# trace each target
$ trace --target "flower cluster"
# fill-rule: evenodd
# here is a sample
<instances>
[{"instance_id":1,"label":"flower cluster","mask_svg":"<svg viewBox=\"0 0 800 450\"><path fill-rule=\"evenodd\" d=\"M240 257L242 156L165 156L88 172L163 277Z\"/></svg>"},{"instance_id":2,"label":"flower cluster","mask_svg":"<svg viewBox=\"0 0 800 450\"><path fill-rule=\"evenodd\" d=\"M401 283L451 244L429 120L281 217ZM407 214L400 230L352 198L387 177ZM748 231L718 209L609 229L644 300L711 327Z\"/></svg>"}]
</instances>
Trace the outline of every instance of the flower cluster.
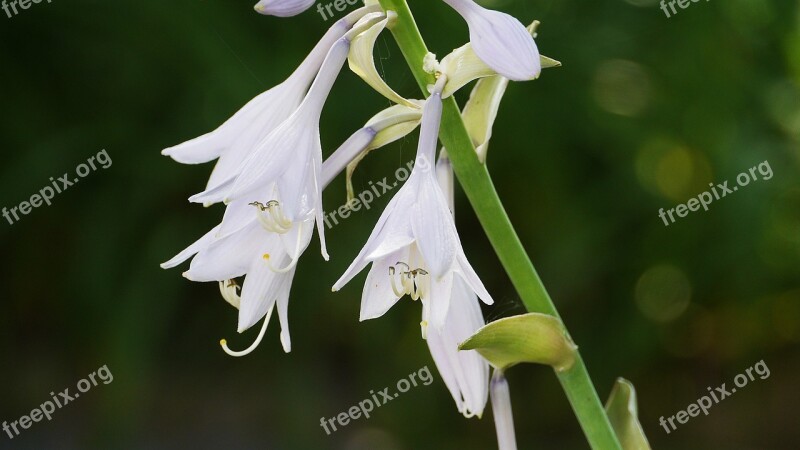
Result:
<instances>
[{"instance_id":1,"label":"flower cluster","mask_svg":"<svg viewBox=\"0 0 800 450\"><path fill-rule=\"evenodd\" d=\"M492 305L491 296L467 260L457 232L453 214L453 172L445 150L436 155L444 98L475 79L480 79L463 114L477 148L485 152L497 108L508 81L532 80L552 61L539 55L531 30L509 15L486 9L469 0L443 0L463 17L470 29L470 42L438 62L433 54L418 62L438 79L426 100L405 99L388 86L376 71L372 52L378 35L398 17L393 11L386 11L373 0L365 0L366 5L334 24L300 65L284 82L256 97L214 131L163 151L179 163L196 164L218 160L205 189L189 199L207 206L223 202L226 208L220 224L161 267L172 268L192 259L184 277L195 282L217 282L224 299L239 310L238 331L243 332L264 320L255 344L243 352L234 352L222 341L224 350L235 357L249 354L261 341L276 304L284 351L292 350L287 315L291 288L298 260L310 244L316 227L324 259L328 259L324 235L322 193L326 186L347 167L348 181L354 167L370 151L394 141L421 127L416 164L407 181L390 201L360 253L332 289L339 290L371 263L362 295L360 320L380 318L405 295L422 304L421 333L462 415L481 415L488 399L489 365L476 351L458 352L458 345L485 324L479 300ZM347 60L351 70L395 105L377 114L324 161L319 132L321 113L337 77ZM314 0L261 0L254 9L262 14L283 17L299 14L312 6Z\"/></svg>"}]
</instances>

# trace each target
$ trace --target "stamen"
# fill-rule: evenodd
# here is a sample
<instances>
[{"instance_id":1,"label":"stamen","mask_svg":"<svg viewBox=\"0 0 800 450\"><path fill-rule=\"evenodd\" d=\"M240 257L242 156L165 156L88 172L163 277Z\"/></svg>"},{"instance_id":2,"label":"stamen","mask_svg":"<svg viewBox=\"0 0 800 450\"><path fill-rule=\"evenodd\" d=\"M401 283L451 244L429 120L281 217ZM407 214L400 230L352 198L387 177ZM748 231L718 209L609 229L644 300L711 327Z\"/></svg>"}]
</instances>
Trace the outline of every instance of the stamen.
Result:
<instances>
[{"instance_id":1,"label":"stamen","mask_svg":"<svg viewBox=\"0 0 800 450\"><path fill-rule=\"evenodd\" d=\"M411 270L408 264L401 262L397 262L394 266L390 266L389 271L390 281L393 292L399 297L403 297L405 295L409 295L414 301L418 300L424 296L426 291L425 286L425 281L417 279L421 275L428 275L428 272L421 268ZM406 270L398 273L396 266L403 266ZM399 289L398 287L398 280L396 279L399 275Z\"/></svg>"},{"instance_id":2,"label":"stamen","mask_svg":"<svg viewBox=\"0 0 800 450\"><path fill-rule=\"evenodd\" d=\"M248 355L256 349L263 339L275 305L273 305L268 312L265 317L262 327L256 340L250 347L243 351L233 351L229 349L226 339L221 339L220 344L225 352L229 355L233 357L240 357Z\"/></svg>"},{"instance_id":3,"label":"stamen","mask_svg":"<svg viewBox=\"0 0 800 450\"><path fill-rule=\"evenodd\" d=\"M389 267L390 277L390 281L392 289L395 295L400 298L404 296L406 294L405 293L397 288L395 280L395 276L396 270L394 266ZM401 276L402 278L402 273Z\"/></svg>"},{"instance_id":4,"label":"stamen","mask_svg":"<svg viewBox=\"0 0 800 450\"><path fill-rule=\"evenodd\" d=\"M233 306L238 309L240 308L241 299L238 293L239 287L235 280L231 280L225 281L220 281L219 286L221 294L224 300Z\"/></svg>"},{"instance_id":5,"label":"stamen","mask_svg":"<svg viewBox=\"0 0 800 450\"><path fill-rule=\"evenodd\" d=\"M257 201L251 203L248 205L258 208L258 219L263 228L269 231L280 234L284 234L291 230L292 222L283 215L279 202L275 200L271 200L265 204L263 204Z\"/></svg>"},{"instance_id":6,"label":"stamen","mask_svg":"<svg viewBox=\"0 0 800 450\"><path fill-rule=\"evenodd\" d=\"M421 330L422 338L425 340L427 340L427 331L428 323L427 321L423 321L419 324L421 325Z\"/></svg>"}]
</instances>

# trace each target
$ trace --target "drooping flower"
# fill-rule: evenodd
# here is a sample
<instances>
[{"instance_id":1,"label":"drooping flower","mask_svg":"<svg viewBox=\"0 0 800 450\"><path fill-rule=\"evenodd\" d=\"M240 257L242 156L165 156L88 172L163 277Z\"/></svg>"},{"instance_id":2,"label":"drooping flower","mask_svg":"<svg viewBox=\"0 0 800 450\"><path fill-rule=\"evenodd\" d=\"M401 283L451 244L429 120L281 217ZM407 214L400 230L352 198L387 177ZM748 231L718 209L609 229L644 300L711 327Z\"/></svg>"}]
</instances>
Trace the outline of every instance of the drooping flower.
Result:
<instances>
[{"instance_id":1,"label":"drooping flower","mask_svg":"<svg viewBox=\"0 0 800 450\"><path fill-rule=\"evenodd\" d=\"M369 12L376 11L376 6L357 10L334 24L295 71L282 83L255 97L216 130L173 147L165 149L162 154L169 156L178 162L186 164L199 164L219 159L207 185L207 189L217 188L224 181L235 175L242 162L253 152L255 145L288 118L299 106L321 66L332 45L343 36L362 17Z\"/></svg>"},{"instance_id":2,"label":"drooping flower","mask_svg":"<svg viewBox=\"0 0 800 450\"><path fill-rule=\"evenodd\" d=\"M314 4L316 0L261 0L253 7L257 12L264 15L270 15L280 17L289 17L297 15L307 10Z\"/></svg>"},{"instance_id":3,"label":"drooping flower","mask_svg":"<svg viewBox=\"0 0 800 450\"><path fill-rule=\"evenodd\" d=\"M284 350L289 353L291 346L287 315L289 294L295 270L292 260L305 250L312 236L313 225L305 224L306 232L300 223L295 231L297 238L293 256L287 253L280 234L267 230L259 220L250 220L235 231L225 236L219 236L219 225L174 258L161 265L166 269L174 267L193 257L189 270L183 276L194 282L219 282L224 299L239 309L238 332L242 333L260 320L277 305L282 330L280 337ZM270 206L256 203L247 206L261 217ZM237 293L238 287L234 279L247 275L241 288L241 296ZM232 204L227 208L240 208L239 204ZM252 348L263 338L263 331ZM265 329L269 319L264 322Z\"/></svg>"},{"instance_id":4,"label":"drooping flower","mask_svg":"<svg viewBox=\"0 0 800 450\"><path fill-rule=\"evenodd\" d=\"M371 13L366 15L346 34L332 45L308 93L298 108L282 123L265 137L241 164L235 173L216 187L191 197L190 201L202 203L245 201L249 204L255 201L271 205L264 218L268 224L270 231L288 235L289 239L284 239L287 253L291 253L295 240L294 230L310 220L316 224L320 239L323 258L329 259L325 243L320 175L322 163L319 123L323 107L348 54L352 36L384 17L384 13ZM221 233L226 233L232 228L227 216L221 225Z\"/></svg>"},{"instance_id":5,"label":"drooping flower","mask_svg":"<svg viewBox=\"0 0 800 450\"><path fill-rule=\"evenodd\" d=\"M288 300L295 272L295 265L310 243L314 225L310 219L294 225L292 229L282 234L275 229L280 225L273 215L279 215L277 203L236 201L227 206L224 220L229 226L227 232L223 232L222 225L218 225L176 256L161 266L166 269L173 268L192 258L189 270L183 276L194 282L218 282L224 299L239 310L238 331L242 333L263 319L263 326L254 344L244 351L238 352L231 351L223 340L223 349L232 356L242 356L251 353L262 340L273 310L277 304L281 329L280 338L285 351L289 352L291 348L288 320ZM364 151L376 138L383 125L379 124L362 128L337 149L322 165L321 182L323 189L343 170L352 159ZM243 276L245 280L241 289L234 280Z\"/></svg>"},{"instance_id":6,"label":"drooping flower","mask_svg":"<svg viewBox=\"0 0 800 450\"><path fill-rule=\"evenodd\" d=\"M541 71L540 54L533 38L521 22L508 14L484 8L471 0L443 0L461 15L469 26L472 49L486 64L499 74L513 81L525 81L537 78Z\"/></svg>"},{"instance_id":7,"label":"drooping flower","mask_svg":"<svg viewBox=\"0 0 800 450\"><path fill-rule=\"evenodd\" d=\"M321 191L352 159L366 148L377 134L370 128L338 149L327 165L322 165L318 126L322 107L347 55L351 37L384 17L382 13L370 13L362 26L354 26L350 33L342 33L331 45L308 94L289 117L265 137L254 151L248 150L248 156L223 180L202 194L193 197L197 202L214 203L221 200L220 194L232 189L237 199L229 201L222 223L161 267L172 268L193 257L189 270L183 276L193 281L218 281L224 299L240 309L238 332L245 331L266 316L263 327L254 345L244 352L231 352L223 340L223 347L231 355L240 356L251 352L262 339L273 309L277 303L282 330L281 339L285 351L291 351L287 315L289 293L298 260L310 243L315 223L321 215ZM264 167L265 160L280 156L280 167L265 165L276 174L271 178L259 172L264 181L240 192L235 190L241 173L252 176L247 170ZM245 276L240 298L234 279ZM348 25L355 15L351 15L341 23ZM174 154L193 154L185 148ZM274 109L280 109L282 105L268 105ZM296 146L283 147L288 142L293 142ZM312 123L309 130L304 125Z\"/></svg>"},{"instance_id":8,"label":"drooping flower","mask_svg":"<svg viewBox=\"0 0 800 450\"><path fill-rule=\"evenodd\" d=\"M458 351L459 344L471 336L485 324L478 298L462 278L456 277L453 282L450 304L444 328L440 331L433 329L428 331L426 341L439 372L455 401L458 409L465 417L481 416L488 400L489 364L477 351ZM449 159L443 154L437 163L436 170L439 184L447 199L451 210L453 210L453 174Z\"/></svg>"},{"instance_id":9,"label":"drooping flower","mask_svg":"<svg viewBox=\"0 0 800 450\"><path fill-rule=\"evenodd\" d=\"M444 330L450 305L454 279L461 278L487 305L494 302L467 260L462 248L450 210L430 163L434 158L442 112L441 81L434 93L426 102L423 113L421 134L415 167L405 184L390 201L364 247L345 273L333 286L334 291L339 290L370 263L373 263L362 294L361 321L380 317L405 295L421 300L423 308L422 332L425 337L429 323L438 331Z\"/></svg>"}]
</instances>

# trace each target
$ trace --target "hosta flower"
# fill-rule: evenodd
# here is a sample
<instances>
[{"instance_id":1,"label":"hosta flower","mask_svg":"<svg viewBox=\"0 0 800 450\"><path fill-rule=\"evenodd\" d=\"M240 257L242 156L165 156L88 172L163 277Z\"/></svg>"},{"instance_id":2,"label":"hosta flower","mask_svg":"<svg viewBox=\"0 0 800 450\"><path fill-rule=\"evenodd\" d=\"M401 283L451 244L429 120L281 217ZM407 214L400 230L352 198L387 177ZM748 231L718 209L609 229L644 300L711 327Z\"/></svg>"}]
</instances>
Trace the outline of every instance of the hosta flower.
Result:
<instances>
[{"instance_id":1,"label":"hosta flower","mask_svg":"<svg viewBox=\"0 0 800 450\"><path fill-rule=\"evenodd\" d=\"M297 231L306 223L316 223L324 258L328 259L324 233L320 174L322 163L322 154L319 131L319 122L323 107L335 81L348 55L352 33L363 31L361 27L365 27L384 17L382 13L371 13L362 18L358 25L332 45L307 95L292 115L266 136L242 163L236 173L215 187L190 198L192 202L211 203L223 200L228 203L244 199L247 203L258 202L270 206L262 215L262 221L270 230L280 234L289 234L289 239L284 239L287 253L291 253ZM226 216L221 225L223 234L231 229L230 222Z\"/></svg>"},{"instance_id":2,"label":"hosta flower","mask_svg":"<svg viewBox=\"0 0 800 450\"><path fill-rule=\"evenodd\" d=\"M485 324L478 298L470 287L463 279L456 277L453 282L450 303L444 327L441 331L434 329L428 331L426 340L434 361L460 412L466 417L481 416L487 402L489 378L489 363L475 351L459 351L458 346ZM452 169L448 157L440 157L436 167L439 184L453 210L453 178Z\"/></svg>"},{"instance_id":3,"label":"hosta flower","mask_svg":"<svg viewBox=\"0 0 800 450\"><path fill-rule=\"evenodd\" d=\"M243 160L247 158L256 147L256 144L288 118L300 105L332 45L348 31L358 19L376 8L372 7L355 11L333 25L296 70L282 83L254 98L229 119L214 131L181 144L164 150L162 154L169 156L178 162L186 164L199 164L219 159L207 185L207 189L213 189L236 174Z\"/></svg>"},{"instance_id":4,"label":"hosta flower","mask_svg":"<svg viewBox=\"0 0 800 450\"><path fill-rule=\"evenodd\" d=\"M183 273L188 280L199 282L218 282L224 299L239 310L238 331L242 333L264 318L264 323L257 339L250 348L242 352L234 352L227 348L227 343L223 340L223 348L233 356L246 355L256 348L262 339L273 310L277 304L282 332L280 336L284 350L289 353L291 346L287 316L289 295L297 261L310 243L313 229L313 220L308 220L282 234L274 229L278 225L272 215L278 206L274 203L236 201L227 206L224 220L229 226L227 233L218 225L176 256L161 266L166 269L173 268L193 257L189 270ZM323 188L342 172L349 162L371 144L378 132L368 127L354 134L322 164L321 183ZM234 280L243 276L245 280L241 290Z\"/></svg>"},{"instance_id":5,"label":"hosta flower","mask_svg":"<svg viewBox=\"0 0 800 450\"><path fill-rule=\"evenodd\" d=\"M297 15L303 12L312 6L316 0L261 0L255 5L254 9L260 14L269 15L280 17L289 17Z\"/></svg>"},{"instance_id":6,"label":"hosta flower","mask_svg":"<svg viewBox=\"0 0 800 450\"><path fill-rule=\"evenodd\" d=\"M296 267L291 261L300 254L291 255L285 251L280 234L269 231L257 220L247 223L236 231L226 236L219 237L219 225L174 258L163 264L162 268L172 268L193 257L189 270L183 274L189 280L199 282L219 282L224 298L239 309L238 332L242 333L260 320L277 305L282 330L280 337L284 350L289 353L291 346L287 316L289 294ZM306 231L298 230L295 252L302 253L310 241L313 227L309 224ZM235 279L246 275L240 294ZM261 213L265 205L253 204L246 206ZM257 346L263 336L263 331L252 348ZM264 321L265 329L269 319ZM229 208L239 206L230 204Z\"/></svg>"},{"instance_id":7,"label":"hosta flower","mask_svg":"<svg viewBox=\"0 0 800 450\"><path fill-rule=\"evenodd\" d=\"M337 291L368 265L372 264L362 295L361 320L380 317L402 297L408 295L414 300L421 300L423 307L422 331L425 336L429 324L440 332L444 329L450 305L454 280L460 278L488 305L493 301L467 260L462 248L447 201L437 183L436 177L429 161L434 160L442 109L440 88L426 102L423 113L422 126L416 163L408 180L388 204L366 244L344 275L335 283L333 290Z\"/></svg>"},{"instance_id":8,"label":"hosta flower","mask_svg":"<svg viewBox=\"0 0 800 450\"><path fill-rule=\"evenodd\" d=\"M468 23L472 48L479 58L500 75L514 81L523 81L537 78L541 70L540 57L537 47L533 38L522 23L508 14L484 8L471 0L443 0L457 11Z\"/></svg>"}]
</instances>

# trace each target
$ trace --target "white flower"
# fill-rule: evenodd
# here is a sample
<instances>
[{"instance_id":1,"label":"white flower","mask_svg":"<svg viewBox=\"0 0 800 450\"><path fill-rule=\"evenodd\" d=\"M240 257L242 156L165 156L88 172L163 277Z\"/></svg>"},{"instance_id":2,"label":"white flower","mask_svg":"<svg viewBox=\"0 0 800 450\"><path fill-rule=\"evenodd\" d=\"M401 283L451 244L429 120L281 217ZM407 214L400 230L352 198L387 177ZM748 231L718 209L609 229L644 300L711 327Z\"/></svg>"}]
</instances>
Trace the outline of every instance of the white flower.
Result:
<instances>
[{"instance_id":1,"label":"white flower","mask_svg":"<svg viewBox=\"0 0 800 450\"><path fill-rule=\"evenodd\" d=\"M513 81L524 81L537 78L541 71L540 55L534 40L523 24L510 15L481 7L472 0L443 0L454 9L467 21L470 31L470 40L473 49L480 59L499 74Z\"/></svg>"},{"instance_id":2,"label":"white flower","mask_svg":"<svg viewBox=\"0 0 800 450\"><path fill-rule=\"evenodd\" d=\"M223 200L227 203L242 200L247 202L262 201L260 197L269 194L266 204L272 205L264 216L262 221L270 231L285 234L295 230L297 225L313 219L316 223L323 257L329 259L325 242L320 175L322 163L319 123L323 107L349 52L351 35L363 31L363 28L384 17L383 13L371 13L362 18L353 29L332 45L306 97L292 115L266 136L242 163L234 175L213 188L191 197L190 202L213 203ZM290 235L286 251L290 253L296 239ZM231 228L226 217L221 226L224 234Z\"/></svg>"},{"instance_id":3,"label":"white flower","mask_svg":"<svg viewBox=\"0 0 800 450\"><path fill-rule=\"evenodd\" d=\"M316 0L261 0L253 7L257 12L264 15L270 15L280 17L289 17L297 15L303 12L312 6Z\"/></svg>"},{"instance_id":4,"label":"white flower","mask_svg":"<svg viewBox=\"0 0 800 450\"><path fill-rule=\"evenodd\" d=\"M331 49L309 93L295 112L263 139L237 170L238 174L230 177L218 186L192 197L191 201L204 203L225 202L249 203L257 201L270 206L261 216L268 229L279 234L285 234L296 228L297 224L316 218L322 245L322 253L327 259L322 222L321 187L319 181L322 159L319 131L319 117L325 100L345 60L348 48L347 41L339 40ZM221 226L224 234L232 229L231 222L227 214Z\"/></svg>"},{"instance_id":5,"label":"white flower","mask_svg":"<svg viewBox=\"0 0 800 450\"><path fill-rule=\"evenodd\" d=\"M414 300L421 299L423 306L423 336L429 323L440 332L444 329L449 309L454 279L459 277L488 305L493 301L467 260L458 237L450 210L429 162L434 160L442 109L441 86L437 84L438 89L426 102L423 113L422 126L416 164L407 182L390 201L363 249L345 273L334 285L333 290L337 291L368 265L372 264L362 295L361 320L380 317L404 295L410 295Z\"/></svg>"},{"instance_id":6,"label":"white flower","mask_svg":"<svg viewBox=\"0 0 800 450\"><path fill-rule=\"evenodd\" d=\"M434 329L428 330L427 343L434 361L460 412L466 417L481 416L487 402L489 378L489 363L475 351L458 351L459 344L475 334L485 323L477 296L462 279L456 278L453 283L450 306L444 327L441 332ZM442 154L437 162L436 171L439 185L444 193L452 211L453 207L453 174L449 159Z\"/></svg>"},{"instance_id":7,"label":"white flower","mask_svg":"<svg viewBox=\"0 0 800 450\"><path fill-rule=\"evenodd\" d=\"M199 164L219 159L207 185L208 190L218 188L221 184L237 174L241 164L253 151L259 142L288 118L300 105L332 45L344 36L357 20L375 8L360 8L335 23L328 31L296 70L282 83L254 98L229 119L214 131L181 144L164 150L162 154L169 156L178 162L186 164Z\"/></svg>"},{"instance_id":8,"label":"white flower","mask_svg":"<svg viewBox=\"0 0 800 450\"><path fill-rule=\"evenodd\" d=\"M220 282L225 300L239 308L238 332L242 333L260 320L277 304L282 331L281 340L285 351L289 352L291 348L287 316L289 293L295 270L292 260L305 250L311 239L313 224L299 224L295 234L297 240L293 249L296 255L287 254L281 235L267 230L256 220L243 219L240 229L225 236L219 236L220 226L216 227L174 258L161 265L166 269L174 267L193 257L189 270L183 274L189 280L199 282ZM246 275L240 298L236 294L232 280ZM264 213L260 210L265 205L246 205L253 212L253 216ZM239 208L238 203L228 208Z\"/></svg>"},{"instance_id":9,"label":"white flower","mask_svg":"<svg viewBox=\"0 0 800 450\"><path fill-rule=\"evenodd\" d=\"M227 206L223 221L227 229L221 223L161 267L166 269L173 268L193 257L189 270L183 274L189 280L199 282L219 282L223 298L239 310L238 330L241 334L266 316L261 332L253 345L243 352L231 352L224 340L223 347L232 356L243 356L253 351L262 340L273 309L277 303L281 330L281 342L286 353L292 350L287 317L289 294L295 271L296 263L309 244L313 233L313 220L307 220L294 225L283 233L276 232L274 228L278 225L272 215L279 206L269 201L249 203L245 201L236 201ZM322 166L321 181L323 189L339 174L354 157L365 150L377 133L370 128L365 128L346 141ZM233 280L244 275L245 281L239 297L238 287Z\"/></svg>"}]
</instances>

